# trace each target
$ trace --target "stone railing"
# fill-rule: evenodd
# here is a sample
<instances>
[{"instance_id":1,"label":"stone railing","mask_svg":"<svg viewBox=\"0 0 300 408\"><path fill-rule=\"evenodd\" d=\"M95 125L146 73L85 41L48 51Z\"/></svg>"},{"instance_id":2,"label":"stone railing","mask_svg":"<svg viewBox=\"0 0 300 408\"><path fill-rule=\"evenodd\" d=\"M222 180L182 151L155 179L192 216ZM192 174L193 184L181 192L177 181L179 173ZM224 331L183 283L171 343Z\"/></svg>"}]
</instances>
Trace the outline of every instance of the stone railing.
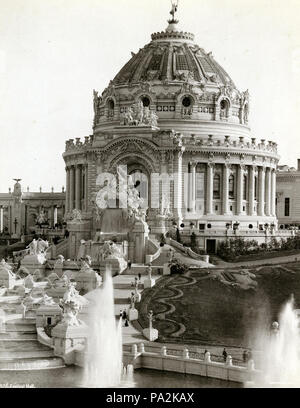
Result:
<instances>
[{"instance_id":1,"label":"stone railing","mask_svg":"<svg viewBox=\"0 0 300 408\"><path fill-rule=\"evenodd\" d=\"M49 337L45 332L44 328L40 327L38 328L37 329L37 338L38 342L49 347L54 348L54 345L53 338Z\"/></svg>"},{"instance_id":2,"label":"stone railing","mask_svg":"<svg viewBox=\"0 0 300 408\"><path fill-rule=\"evenodd\" d=\"M69 242L68 238L67 238L55 245L54 244L50 246L49 250L50 254L51 254L50 259L54 259L59 255L63 255L66 259L68 256L68 242Z\"/></svg>"},{"instance_id":3,"label":"stone railing","mask_svg":"<svg viewBox=\"0 0 300 408\"><path fill-rule=\"evenodd\" d=\"M161 254L161 247L158 246L150 237L148 240L148 250L154 251L154 253L152 254L147 254L146 257L146 264L151 263L157 259Z\"/></svg>"},{"instance_id":4,"label":"stone railing","mask_svg":"<svg viewBox=\"0 0 300 408\"><path fill-rule=\"evenodd\" d=\"M208 135L208 139L204 139L196 135L192 135L189 137L184 137L184 145L189 146L189 145L198 146L209 147L236 148L248 150L265 151L271 152L273 153L277 153L277 143L270 141L266 142L263 138L259 143L256 142L256 138L252 138L250 142L246 142L244 137L239 137L239 140L231 140L229 136L224 136L224 140L216 139L215 141L213 135Z\"/></svg>"},{"instance_id":5,"label":"stone railing","mask_svg":"<svg viewBox=\"0 0 300 408\"><path fill-rule=\"evenodd\" d=\"M201 255L196 253L189 247L187 247L178 242L173 239L168 237L166 240L167 244L175 248L186 255L187 256L192 258L196 260L201 260L201 261L209 263L209 255Z\"/></svg>"},{"instance_id":6,"label":"stone railing","mask_svg":"<svg viewBox=\"0 0 300 408\"><path fill-rule=\"evenodd\" d=\"M147 352L143 343L140 343L139 346L133 344L130 351L123 351L123 365L131 364L136 368L146 368L164 371L169 371L197 375L205 377L243 383L249 381L254 381L256 376L259 375L259 371L255 369L253 360L250 360L246 366L238 366L233 364L232 357L228 354L225 362L212 361L210 352L205 353L204 359L199 359L197 353L191 353L186 347L182 350L178 351L178 355L171 354L166 346L162 346L159 352Z\"/></svg>"},{"instance_id":7,"label":"stone railing","mask_svg":"<svg viewBox=\"0 0 300 408\"><path fill-rule=\"evenodd\" d=\"M93 135L89 135L91 136L85 136L82 142L81 139L81 138L70 139L66 141L65 147L65 151L74 150L78 150L82 148L83 147L87 147L92 145L93 139Z\"/></svg>"},{"instance_id":8,"label":"stone railing","mask_svg":"<svg viewBox=\"0 0 300 408\"><path fill-rule=\"evenodd\" d=\"M23 250L17 251L13 251L13 257L15 262L17 262L22 259L23 259L25 255L29 254L29 249L25 249Z\"/></svg>"}]
</instances>

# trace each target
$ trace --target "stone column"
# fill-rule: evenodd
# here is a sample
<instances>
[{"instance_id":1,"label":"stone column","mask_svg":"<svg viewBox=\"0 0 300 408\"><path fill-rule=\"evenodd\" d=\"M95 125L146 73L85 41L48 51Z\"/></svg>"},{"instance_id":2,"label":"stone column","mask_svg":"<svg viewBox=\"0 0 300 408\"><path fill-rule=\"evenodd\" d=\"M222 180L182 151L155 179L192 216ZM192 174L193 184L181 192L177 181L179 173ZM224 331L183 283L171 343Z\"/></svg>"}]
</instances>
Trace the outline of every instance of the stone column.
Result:
<instances>
[{"instance_id":1,"label":"stone column","mask_svg":"<svg viewBox=\"0 0 300 408\"><path fill-rule=\"evenodd\" d=\"M2 234L3 230L3 208L1 205L0 210L0 231Z\"/></svg>"},{"instance_id":2,"label":"stone column","mask_svg":"<svg viewBox=\"0 0 300 408\"><path fill-rule=\"evenodd\" d=\"M192 165L192 207L191 209L194 214L196 210L196 164L198 163L193 162Z\"/></svg>"},{"instance_id":3,"label":"stone column","mask_svg":"<svg viewBox=\"0 0 300 408\"><path fill-rule=\"evenodd\" d=\"M54 222L53 220L54 227L56 223L57 225L57 213L58 211L57 206L54 206L54 217L53 215Z\"/></svg>"},{"instance_id":4,"label":"stone column","mask_svg":"<svg viewBox=\"0 0 300 408\"><path fill-rule=\"evenodd\" d=\"M271 169L269 168L266 169L265 186L265 214L266 216L270 216L271 214Z\"/></svg>"},{"instance_id":5,"label":"stone column","mask_svg":"<svg viewBox=\"0 0 300 408\"><path fill-rule=\"evenodd\" d=\"M223 182L222 195L223 215L224 215L228 214L229 196L229 173L230 167L226 162L223 167Z\"/></svg>"},{"instance_id":6,"label":"stone column","mask_svg":"<svg viewBox=\"0 0 300 408\"><path fill-rule=\"evenodd\" d=\"M75 208L78 210L82 209L81 208L81 169L80 165L77 165L76 167L75 180L76 178L75 197L76 202L75 204Z\"/></svg>"},{"instance_id":7,"label":"stone column","mask_svg":"<svg viewBox=\"0 0 300 408\"><path fill-rule=\"evenodd\" d=\"M214 163L207 163L207 174L206 193L206 214L212 214L213 212L213 185L214 167Z\"/></svg>"},{"instance_id":8,"label":"stone column","mask_svg":"<svg viewBox=\"0 0 300 408\"><path fill-rule=\"evenodd\" d=\"M74 187L75 179L75 170L74 166L71 166L70 171L70 198L69 207L69 211L71 211L75 208L74 203L75 205L75 185Z\"/></svg>"},{"instance_id":9,"label":"stone column","mask_svg":"<svg viewBox=\"0 0 300 408\"><path fill-rule=\"evenodd\" d=\"M68 167L66 167L66 202L66 213L70 212L69 211L70 203L70 168Z\"/></svg>"},{"instance_id":10,"label":"stone column","mask_svg":"<svg viewBox=\"0 0 300 408\"><path fill-rule=\"evenodd\" d=\"M249 190L248 188L249 194L249 198L248 196L249 204L249 214L250 216L254 215L254 204L255 190L254 192L255 186L255 168L254 166L250 166L249 171Z\"/></svg>"},{"instance_id":11,"label":"stone column","mask_svg":"<svg viewBox=\"0 0 300 408\"><path fill-rule=\"evenodd\" d=\"M244 195L243 189L243 185L244 169L245 169L243 165L239 164L237 170L237 214L240 215L242 214L243 204L243 193Z\"/></svg>"},{"instance_id":12,"label":"stone column","mask_svg":"<svg viewBox=\"0 0 300 408\"><path fill-rule=\"evenodd\" d=\"M276 216L276 204L275 206L276 199L276 171L277 170L273 169L271 171L271 199L270 197L271 206L270 211L272 216Z\"/></svg>"},{"instance_id":13,"label":"stone column","mask_svg":"<svg viewBox=\"0 0 300 408\"><path fill-rule=\"evenodd\" d=\"M88 209L88 164L86 164L85 169L85 210L87 213Z\"/></svg>"},{"instance_id":14,"label":"stone column","mask_svg":"<svg viewBox=\"0 0 300 408\"><path fill-rule=\"evenodd\" d=\"M258 201L259 199L258 208L258 215L260 216L264 216L265 210L264 212L265 196L265 168L261 166L259 169L258 184L259 182L258 189Z\"/></svg>"},{"instance_id":15,"label":"stone column","mask_svg":"<svg viewBox=\"0 0 300 408\"><path fill-rule=\"evenodd\" d=\"M192 212L193 204L193 197L192 174L192 162L189 162L188 182L188 208L190 212Z\"/></svg>"},{"instance_id":16,"label":"stone column","mask_svg":"<svg viewBox=\"0 0 300 408\"><path fill-rule=\"evenodd\" d=\"M178 225L180 225L182 221L182 157L184 150L181 146L180 150L174 152L174 173L175 177L174 184L174 215Z\"/></svg>"}]
</instances>

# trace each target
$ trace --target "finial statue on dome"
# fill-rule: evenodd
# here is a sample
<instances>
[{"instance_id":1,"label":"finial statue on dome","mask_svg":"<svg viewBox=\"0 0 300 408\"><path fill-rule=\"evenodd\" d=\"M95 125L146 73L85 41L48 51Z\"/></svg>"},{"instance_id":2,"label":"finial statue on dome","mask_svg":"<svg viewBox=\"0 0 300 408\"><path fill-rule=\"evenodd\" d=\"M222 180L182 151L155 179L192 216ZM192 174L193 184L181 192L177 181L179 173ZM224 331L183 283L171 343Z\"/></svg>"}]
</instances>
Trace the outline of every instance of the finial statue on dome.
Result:
<instances>
[{"instance_id":1,"label":"finial statue on dome","mask_svg":"<svg viewBox=\"0 0 300 408\"><path fill-rule=\"evenodd\" d=\"M178 8L178 1L180 0L173 1L175 0L171 0L172 10L171 8L170 14L172 15L172 19L167 21L171 24L172 23L178 23L178 20L175 19L175 13L177 12Z\"/></svg>"}]
</instances>

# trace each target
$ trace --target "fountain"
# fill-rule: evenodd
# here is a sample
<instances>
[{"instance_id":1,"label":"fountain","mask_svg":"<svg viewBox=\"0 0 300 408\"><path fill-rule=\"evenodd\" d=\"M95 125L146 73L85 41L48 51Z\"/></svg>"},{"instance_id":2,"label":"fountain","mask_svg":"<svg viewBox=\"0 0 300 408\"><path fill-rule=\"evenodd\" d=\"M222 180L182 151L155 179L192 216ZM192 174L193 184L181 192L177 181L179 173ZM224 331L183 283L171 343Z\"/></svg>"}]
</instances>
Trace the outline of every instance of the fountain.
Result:
<instances>
[{"instance_id":1,"label":"fountain","mask_svg":"<svg viewBox=\"0 0 300 408\"><path fill-rule=\"evenodd\" d=\"M103 285L91 292L89 297L90 303L88 312L89 330L88 336L87 351L85 359L84 382L85 386L95 388L100 388L111 387L120 385L122 376L122 343L121 320L117 323L115 318L114 309L113 286L111 273L108 267L105 273Z\"/></svg>"},{"instance_id":2,"label":"fountain","mask_svg":"<svg viewBox=\"0 0 300 408\"><path fill-rule=\"evenodd\" d=\"M260 348L262 351L260 364L261 366L261 376L255 380L255 385L259 386L283 388L288 387L300 387L300 343L299 320L296 312L294 308L294 300L293 297L284 305L279 317L279 323L273 321L271 333L260 333Z\"/></svg>"}]
</instances>

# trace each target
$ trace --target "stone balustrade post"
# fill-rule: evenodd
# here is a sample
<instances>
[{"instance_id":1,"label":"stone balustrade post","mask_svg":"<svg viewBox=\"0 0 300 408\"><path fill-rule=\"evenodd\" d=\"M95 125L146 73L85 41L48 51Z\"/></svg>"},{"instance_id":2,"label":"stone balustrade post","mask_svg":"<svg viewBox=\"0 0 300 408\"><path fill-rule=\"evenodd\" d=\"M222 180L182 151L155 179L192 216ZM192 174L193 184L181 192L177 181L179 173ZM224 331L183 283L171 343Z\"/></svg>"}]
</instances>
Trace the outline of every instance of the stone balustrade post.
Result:
<instances>
[{"instance_id":1,"label":"stone balustrade post","mask_svg":"<svg viewBox=\"0 0 300 408\"><path fill-rule=\"evenodd\" d=\"M162 346L161 350L161 354L162 356L166 356L167 354L167 347L166 346Z\"/></svg>"},{"instance_id":2,"label":"stone balustrade post","mask_svg":"<svg viewBox=\"0 0 300 408\"><path fill-rule=\"evenodd\" d=\"M144 343L140 343L139 346L139 351L140 353L144 353L145 352L145 348Z\"/></svg>"},{"instance_id":3,"label":"stone balustrade post","mask_svg":"<svg viewBox=\"0 0 300 408\"><path fill-rule=\"evenodd\" d=\"M204 358L205 363L211 363L211 356L210 352L206 352Z\"/></svg>"},{"instance_id":4,"label":"stone balustrade post","mask_svg":"<svg viewBox=\"0 0 300 408\"><path fill-rule=\"evenodd\" d=\"M134 356L135 355L138 353L138 349L136 344L133 344L131 348L131 352Z\"/></svg>"},{"instance_id":5,"label":"stone balustrade post","mask_svg":"<svg viewBox=\"0 0 300 408\"><path fill-rule=\"evenodd\" d=\"M183 355L182 353L184 359L189 359L189 351L186 347L183 351Z\"/></svg>"},{"instance_id":6,"label":"stone balustrade post","mask_svg":"<svg viewBox=\"0 0 300 408\"><path fill-rule=\"evenodd\" d=\"M226 359L225 365L228 366L232 366L232 356L228 355Z\"/></svg>"}]
</instances>

